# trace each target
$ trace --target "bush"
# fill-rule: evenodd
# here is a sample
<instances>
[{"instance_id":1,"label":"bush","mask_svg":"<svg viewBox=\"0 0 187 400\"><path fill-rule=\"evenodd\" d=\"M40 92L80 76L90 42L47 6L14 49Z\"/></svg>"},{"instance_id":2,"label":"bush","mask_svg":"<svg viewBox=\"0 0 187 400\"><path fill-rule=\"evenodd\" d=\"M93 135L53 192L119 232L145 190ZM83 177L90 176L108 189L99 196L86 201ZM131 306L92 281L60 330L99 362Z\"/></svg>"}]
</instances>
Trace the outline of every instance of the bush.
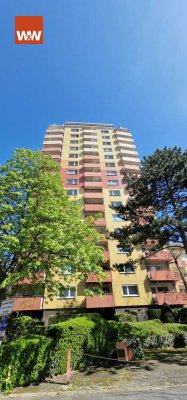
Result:
<instances>
[{"instance_id":1,"label":"bush","mask_svg":"<svg viewBox=\"0 0 187 400\"><path fill-rule=\"evenodd\" d=\"M6 335L6 339L9 340L14 340L21 336L26 336L31 334L38 335L44 335L45 331L44 322L37 319L34 319L29 316L15 317L10 316L8 323L8 325Z\"/></svg>"},{"instance_id":2,"label":"bush","mask_svg":"<svg viewBox=\"0 0 187 400\"><path fill-rule=\"evenodd\" d=\"M175 317L173 312L170 306L166 304L162 306L161 312L161 316L160 318L163 323L175 323Z\"/></svg>"},{"instance_id":3,"label":"bush","mask_svg":"<svg viewBox=\"0 0 187 400\"><path fill-rule=\"evenodd\" d=\"M116 321L121 322L136 322L137 320L137 314L129 313L119 313L115 315L115 317Z\"/></svg>"},{"instance_id":4,"label":"bush","mask_svg":"<svg viewBox=\"0 0 187 400\"><path fill-rule=\"evenodd\" d=\"M150 335L166 335L169 333L168 332L164 325L158 320L146 320L148 321L137 322L119 323L119 337L122 341L125 338L129 337L140 338L145 338Z\"/></svg>"},{"instance_id":5,"label":"bush","mask_svg":"<svg viewBox=\"0 0 187 400\"><path fill-rule=\"evenodd\" d=\"M175 336L174 345L175 348L185 348L187 345L187 333L180 333Z\"/></svg>"},{"instance_id":6,"label":"bush","mask_svg":"<svg viewBox=\"0 0 187 400\"><path fill-rule=\"evenodd\" d=\"M158 319L158 321L161 317L161 309L148 309L148 315L149 319Z\"/></svg>"},{"instance_id":7,"label":"bush","mask_svg":"<svg viewBox=\"0 0 187 400\"><path fill-rule=\"evenodd\" d=\"M54 339L56 343L52 359L51 374L63 373L66 371L67 351L71 349L71 364L73 368L77 368L82 364L92 360L90 357L89 359L83 354L111 356L111 355L115 348L115 344L117 340L117 330L116 325L109 321L107 321L96 315L94 316L89 315L88 317L80 317L53 325L49 325L47 329L47 336Z\"/></svg>"},{"instance_id":8,"label":"bush","mask_svg":"<svg viewBox=\"0 0 187 400\"><path fill-rule=\"evenodd\" d=\"M175 338L174 334L168 334L166 335L152 335L148 336L142 340L142 345L144 349L154 349L165 348L169 348L174 347L174 342Z\"/></svg>"},{"instance_id":9,"label":"bush","mask_svg":"<svg viewBox=\"0 0 187 400\"><path fill-rule=\"evenodd\" d=\"M21 337L16 340L1 346L0 347L0 391L9 391L15 387L29 384L33 382L37 382L42 380L46 375L49 369L50 359L50 354L52 341L48 338L41 336L36 336L34 337Z\"/></svg>"},{"instance_id":10,"label":"bush","mask_svg":"<svg viewBox=\"0 0 187 400\"><path fill-rule=\"evenodd\" d=\"M187 308L181 308L178 314L179 319L182 324L187 324Z\"/></svg>"}]
</instances>

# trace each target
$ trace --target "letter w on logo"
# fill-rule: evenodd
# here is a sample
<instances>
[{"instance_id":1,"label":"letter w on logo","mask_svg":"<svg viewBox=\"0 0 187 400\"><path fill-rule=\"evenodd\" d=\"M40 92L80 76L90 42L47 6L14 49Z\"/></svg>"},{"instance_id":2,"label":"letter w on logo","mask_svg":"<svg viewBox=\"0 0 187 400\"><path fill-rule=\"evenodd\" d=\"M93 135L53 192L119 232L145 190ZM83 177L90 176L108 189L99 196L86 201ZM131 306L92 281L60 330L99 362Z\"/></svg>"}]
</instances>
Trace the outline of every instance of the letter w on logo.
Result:
<instances>
[{"instance_id":1,"label":"letter w on logo","mask_svg":"<svg viewBox=\"0 0 187 400\"><path fill-rule=\"evenodd\" d=\"M19 41L31 41L29 40L34 41L32 40L40 41L41 35L42 35L42 31L31 31L33 32L29 31L16 31L17 37Z\"/></svg>"}]
</instances>

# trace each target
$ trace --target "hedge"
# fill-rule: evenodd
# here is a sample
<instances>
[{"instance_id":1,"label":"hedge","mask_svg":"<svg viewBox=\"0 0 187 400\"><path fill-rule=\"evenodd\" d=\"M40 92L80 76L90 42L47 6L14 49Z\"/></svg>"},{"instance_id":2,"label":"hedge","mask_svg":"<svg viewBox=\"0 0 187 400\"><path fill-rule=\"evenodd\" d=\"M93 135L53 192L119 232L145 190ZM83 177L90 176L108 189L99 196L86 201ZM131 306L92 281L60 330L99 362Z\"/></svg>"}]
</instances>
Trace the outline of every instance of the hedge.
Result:
<instances>
[{"instance_id":1,"label":"hedge","mask_svg":"<svg viewBox=\"0 0 187 400\"><path fill-rule=\"evenodd\" d=\"M22 337L16 340L1 346L0 347L0 391L4 391L8 392L15 387L29 384L33 382L37 382L42 380L48 372L50 363L50 359L51 347L52 343L51 339L41 336L37 336L33 337Z\"/></svg>"},{"instance_id":2,"label":"hedge","mask_svg":"<svg viewBox=\"0 0 187 400\"><path fill-rule=\"evenodd\" d=\"M11 340L15 340L21 336L36 335L45 335L45 329L44 322L37 319L34 319L29 316L24 316L20 317L10 316L9 320L8 321L8 325L6 333L6 339L7 341Z\"/></svg>"},{"instance_id":3,"label":"hedge","mask_svg":"<svg viewBox=\"0 0 187 400\"><path fill-rule=\"evenodd\" d=\"M66 369L67 355L67 351L71 349L71 364L73 368L77 368L89 361L84 354L112 356L111 355L115 348L115 344L117 340L117 330L116 325L97 316L90 316L86 317L80 317L49 326L46 333L48 337L53 338L56 345L54 349L51 366L50 374L65 373Z\"/></svg>"}]
</instances>

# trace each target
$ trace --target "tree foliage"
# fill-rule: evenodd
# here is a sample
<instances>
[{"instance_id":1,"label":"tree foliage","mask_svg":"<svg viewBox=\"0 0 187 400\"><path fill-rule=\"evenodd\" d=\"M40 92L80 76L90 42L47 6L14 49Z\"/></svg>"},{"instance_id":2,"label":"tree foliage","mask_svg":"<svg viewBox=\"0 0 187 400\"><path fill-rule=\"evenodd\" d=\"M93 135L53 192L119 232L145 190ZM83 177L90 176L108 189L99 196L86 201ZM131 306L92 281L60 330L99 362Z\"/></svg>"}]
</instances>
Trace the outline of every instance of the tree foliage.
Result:
<instances>
[{"instance_id":1,"label":"tree foliage","mask_svg":"<svg viewBox=\"0 0 187 400\"><path fill-rule=\"evenodd\" d=\"M115 237L119 239L121 243L128 243L135 245L145 243L146 239L155 240L160 248L169 243L182 244L187 254L187 151L182 152L179 147L169 148L165 147L164 149L155 151L154 154L143 158L141 172L139 175L125 174L126 188L129 194L129 198L126 204L122 206L118 209L119 213L123 215L125 226L117 231Z\"/></svg>"},{"instance_id":2,"label":"tree foliage","mask_svg":"<svg viewBox=\"0 0 187 400\"><path fill-rule=\"evenodd\" d=\"M34 152L29 150L19 149L14 152L12 159L3 166L0 166L0 280L1 298L14 288L21 287L15 284L21 281L34 284L43 286L43 277L45 277L45 286L49 294L55 294L61 285L60 279L56 279L57 274L65 272L67 266L72 266L75 271L70 277L75 277L77 273L83 280L88 272L96 272L100 277L102 269L100 265L103 259L102 250L97 244L99 237L93 226L93 221L84 222L80 216L81 210L80 205L72 204L68 198L62 186L59 167L51 158L39 152Z\"/></svg>"}]
</instances>

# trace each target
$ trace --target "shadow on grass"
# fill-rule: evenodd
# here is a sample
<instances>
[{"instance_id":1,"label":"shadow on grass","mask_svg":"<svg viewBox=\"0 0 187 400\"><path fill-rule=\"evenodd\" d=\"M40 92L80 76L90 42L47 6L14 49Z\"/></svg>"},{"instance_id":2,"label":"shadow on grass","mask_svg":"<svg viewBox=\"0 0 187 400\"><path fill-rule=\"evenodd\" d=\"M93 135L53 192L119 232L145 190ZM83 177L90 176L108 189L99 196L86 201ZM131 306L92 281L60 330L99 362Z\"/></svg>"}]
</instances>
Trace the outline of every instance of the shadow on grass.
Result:
<instances>
[{"instance_id":1,"label":"shadow on grass","mask_svg":"<svg viewBox=\"0 0 187 400\"><path fill-rule=\"evenodd\" d=\"M145 353L145 360L157 360L161 363L177 364L182 366L186 366L187 364L187 349L171 349L165 350L160 349L162 350L146 350Z\"/></svg>"}]
</instances>

